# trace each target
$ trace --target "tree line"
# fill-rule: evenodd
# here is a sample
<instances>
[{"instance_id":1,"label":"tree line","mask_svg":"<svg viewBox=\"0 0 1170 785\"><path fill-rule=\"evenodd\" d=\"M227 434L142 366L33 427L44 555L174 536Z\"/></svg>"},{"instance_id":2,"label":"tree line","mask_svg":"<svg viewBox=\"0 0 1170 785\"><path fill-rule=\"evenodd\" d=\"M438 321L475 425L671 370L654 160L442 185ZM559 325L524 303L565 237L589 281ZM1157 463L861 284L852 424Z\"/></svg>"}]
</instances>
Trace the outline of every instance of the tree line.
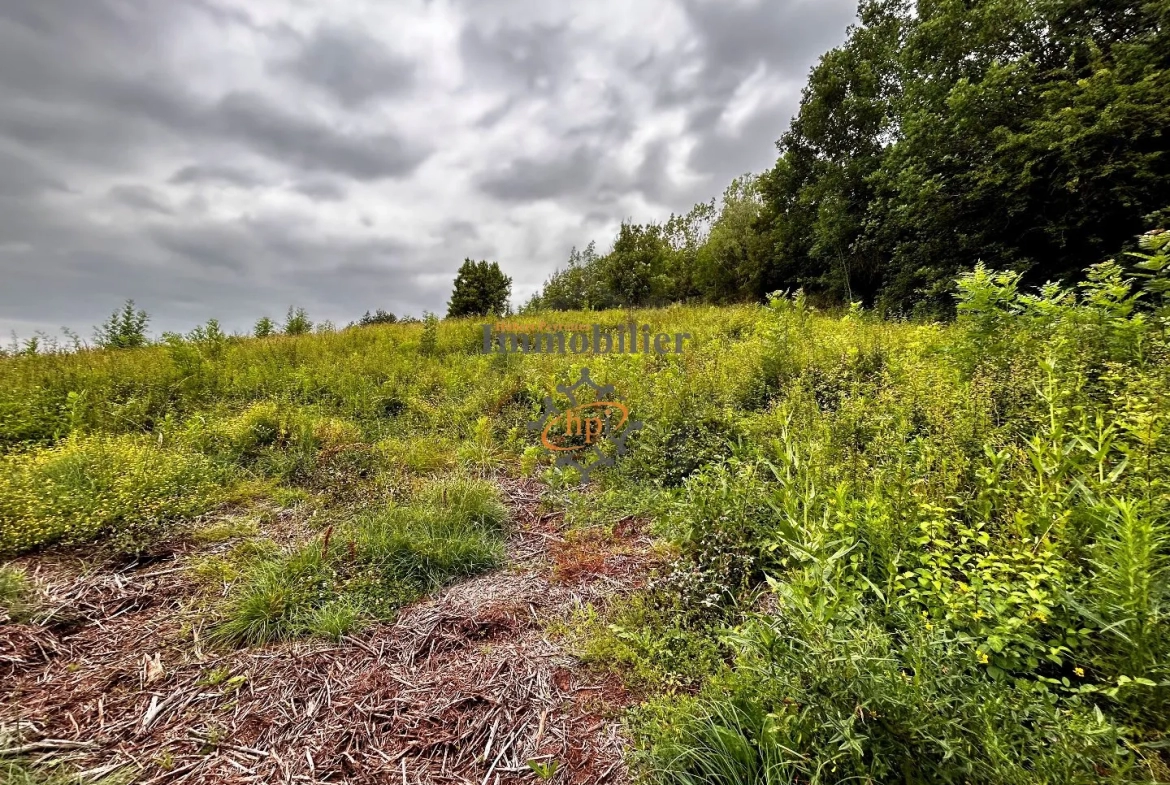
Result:
<instances>
[{"instance_id":1,"label":"tree line","mask_svg":"<svg viewBox=\"0 0 1170 785\"><path fill-rule=\"evenodd\" d=\"M591 242L551 276L525 310L654 306L681 301L725 302L759 300L771 291L802 289L812 298L830 302L859 302L891 314L947 314L955 275L982 262L987 268L1018 272L1029 285L1058 279L1068 283L1149 227L1165 223L1170 203L1170 160L1165 130L1170 127L1170 0L864 0L844 44L826 53L812 69L797 114L779 141L776 165L761 174L740 176L715 200L659 223L623 223L606 255Z\"/></svg>"},{"instance_id":2,"label":"tree line","mask_svg":"<svg viewBox=\"0 0 1170 785\"><path fill-rule=\"evenodd\" d=\"M498 262L465 260L457 275L447 313L449 317L503 315L511 312L510 300L512 280L501 271ZM93 330L93 345L103 349L130 349L143 347L153 343L148 331L151 316L130 299ZM316 332L333 332L337 327L329 321L314 324L304 307L289 306L283 323L266 316L261 317L251 330L250 337L298 336ZM67 342L64 346L54 337L39 331L22 342L14 335L9 348L0 347L0 356L31 355L83 349L86 345L79 335L67 328L62 328ZM409 315L401 317L378 307L373 313L367 310L358 320L349 323L345 329L375 325L423 323L424 327L424 345L434 340L435 323L438 317L424 310L422 320ZM187 341L218 343L228 338L217 319L211 319L186 334L166 332L161 335L162 344Z\"/></svg>"},{"instance_id":3,"label":"tree line","mask_svg":"<svg viewBox=\"0 0 1170 785\"><path fill-rule=\"evenodd\" d=\"M1132 238L1170 218L1170 0L863 0L844 43L823 55L811 71L795 118L777 143L778 159L768 171L736 177L721 196L661 222L623 222L606 254L593 241L573 252L520 311L654 307L676 302L726 303L763 300L770 292L802 289L815 303L859 303L891 315L947 316L953 306L952 284L958 274L977 265L1021 274L1022 285L1077 281L1083 270L1132 243ZM465 260L458 273L446 315L453 317L509 314L512 282L495 262ZM99 347L128 348L146 343L146 316L130 303L95 332ZM259 337L333 328L329 323L314 326L303 309L290 309L283 324L262 317L252 333ZM53 340L39 334L3 353L36 353ZM379 308L349 326L394 323L398 317ZM78 348L81 340L66 329L66 337Z\"/></svg>"}]
</instances>

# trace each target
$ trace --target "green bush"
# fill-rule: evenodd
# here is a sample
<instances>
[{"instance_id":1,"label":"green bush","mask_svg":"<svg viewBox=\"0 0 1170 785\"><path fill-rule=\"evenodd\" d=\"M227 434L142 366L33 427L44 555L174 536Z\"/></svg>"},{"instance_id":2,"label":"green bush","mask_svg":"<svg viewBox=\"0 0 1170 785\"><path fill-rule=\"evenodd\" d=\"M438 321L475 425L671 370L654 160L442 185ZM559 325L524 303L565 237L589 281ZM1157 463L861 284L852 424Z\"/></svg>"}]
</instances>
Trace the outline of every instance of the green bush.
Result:
<instances>
[{"instance_id":1,"label":"green bush","mask_svg":"<svg viewBox=\"0 0 1170 785\"><path fill-rule=\"evenodd\" d=\"M725 650L715 638L712 626L696 624L673 613L653 596L636 595L612 608L603 618L594 612L586 612L572 619L573 628L568 635L582 660L589 665L618 671L629 685L642 690L669 691L691 689L703 683L721 668Z\"/></svg>"},{"instance_id":2,"label":"green bush","mask_svg":"<svg viewBox=\"0 0 1170 785\"><path fill-rule=\"evenodd\" d=\"M886 632L859 608L829 626L814 620L779 617L752 621L729 641L738 652L735 668L714 681L698 697L653 702L638 711L632 725L638 743L635 766L651 782L691 784L895 782L918 783L1066 783L1129 782L1139 775L1140 761L1124 743L1122 731L1091 705L1061 700L1035 682L999 681L987 678L962 641L910 627L895 635Z\"/></svg>"},{"instance_id":3,"label":"green bush","mask_svg":"<svg viewBox=\"0 0 1170 785\"><path fill-rule=\"evenodd\" d=\"M116 534L128 546L139 538L153 534L166 522L192 517L214 506L221 495L222 474L206 457L190 452L160 448L148 441L128 436L72 438L55 447L0 457L0 553L18 553L53 543L81 543L104 533Z\"/></svg>"},{"instance_id":4,"label":"green bush","mask_svg":"<svg viewBox=\"0 0 1170 785\"><path fill-rule=\"evenodd\" d=\"M264 401L249 406L234 416L210 418L194 418L188 422L180 437L181 442L214 458L221 464L240 467L264 476L295 482L307 482L312 478L322 453L334 454L362 442L362 431L353 423L340 418L320 415L302 407Z\"/></svg>"}]
</instances>

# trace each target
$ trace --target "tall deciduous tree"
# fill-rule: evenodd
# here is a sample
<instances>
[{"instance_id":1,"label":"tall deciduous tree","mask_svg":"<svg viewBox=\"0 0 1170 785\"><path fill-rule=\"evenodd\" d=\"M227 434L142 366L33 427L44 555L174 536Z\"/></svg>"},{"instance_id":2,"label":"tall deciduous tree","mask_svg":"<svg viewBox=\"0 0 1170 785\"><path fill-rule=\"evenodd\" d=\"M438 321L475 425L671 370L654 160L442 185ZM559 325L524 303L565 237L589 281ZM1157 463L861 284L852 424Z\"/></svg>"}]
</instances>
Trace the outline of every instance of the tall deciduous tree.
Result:
<instances>
[{"instance_id":1,"label":"tall deciduous tree","mask_svg":"<svg viewBox=\"0 0 1170 785\"><path fill-rule=\"evenodd\" d=\"M698 246L695 256L693 281L702 298L710 302L721 303L758 299L763 296L762 281L762 263L766 251L760 235L753 229L761 214L760 193L757 178L744 176L734 180L724 193L722 205L703 242Z\"/></svg>"},{"instance_id":2,"label":"tall deciduous tree","mask_svg":"<svg viewBox=\"0 0 1170 785\"><path fill-rule=\"evenodd\" d=\"M792 129L780 141L781 158L765 179L772 285L802 285L835 298L873 298L898 311L919 303L945 309L955 274L981 261L991 268L1019 270L1027 283L1072 277L1141 231L1143 216L1170 203L1170 140L1162 130L1170 125L1170 3L1066 0L921 0L867 0L845 45L826 54L814 70Z\"/></svg>"},{"instance_id":3,"label":"tall deciduous tree","mask_svg":"<svg viewBox=\"0 0 1170 785\"><path fill-rule=\"evenodd\" d=\"M457 274L452 295L448 305L448 317L502 315L508 312L511 291L512 279L504 275L497 262L475 261L466 258Z\"/></svg>"},{"instance_id":4,"label":"tall deciduous tree","mask_svg":"<svg viewBox=\"0 0 1170 785\"><path fill-rule=\"evenodd\" d=\"M842 45L825 54L811 72L796 118L779 141L777 164L754 181L733 182L718 212L705 204L664 224L622 225L610 253L555 275L545 292L582 291L587 280L601 283L589 301L640 307L695 297L719 303L799 287L822 300L862 302L896 312L951 310L954 277L977 264L1020 273L1022 285L1073 279L1146 228L1146 217L1170 204L1170 0L861 0L857 22ZM582 296L535 299L536 307L580 307Z\"/></svg>"}]
</instances>

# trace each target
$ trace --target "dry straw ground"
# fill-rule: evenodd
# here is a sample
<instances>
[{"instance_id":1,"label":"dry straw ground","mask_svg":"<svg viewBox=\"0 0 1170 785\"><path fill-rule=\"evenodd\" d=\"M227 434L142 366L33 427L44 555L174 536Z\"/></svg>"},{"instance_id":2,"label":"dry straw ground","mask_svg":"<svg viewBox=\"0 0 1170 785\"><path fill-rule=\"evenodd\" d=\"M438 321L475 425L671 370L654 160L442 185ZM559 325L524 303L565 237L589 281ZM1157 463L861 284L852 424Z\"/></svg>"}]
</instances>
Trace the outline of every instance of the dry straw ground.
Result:
<instances>
[{"instance_id":1,"label":"dry straw ground","mask_svg":"<svg viewBox=\"0 0 1170 785\"><path fill-rule=\"evenodd\" d=\"M37 760L62 759L96 779L107 773L135 772L146 785L255 782L446 783L536 782L539 776L529 762L556 768L555 782L618 783L626 780L618 713L632 698L611 678L586 672L546 631L547 623L561 619L582 603L599 603L641 585L654 561L649 541L636 521L627 521L611 536L564 537L561 514L540 512L540 486L532 481L498 480L513 515L508 567L466 581L404 610L395 623L378 625L339 643L304 641L225 653L202 646L190 622L194 588L186 568L201 548L180 545L168 560L80 573L76 563L38 559L35 573L40 584L72 617L45 626L9 625L0 628L0 669L6 682L0 713L10 753L18 746Z\"/></svg>"}]
</instances>

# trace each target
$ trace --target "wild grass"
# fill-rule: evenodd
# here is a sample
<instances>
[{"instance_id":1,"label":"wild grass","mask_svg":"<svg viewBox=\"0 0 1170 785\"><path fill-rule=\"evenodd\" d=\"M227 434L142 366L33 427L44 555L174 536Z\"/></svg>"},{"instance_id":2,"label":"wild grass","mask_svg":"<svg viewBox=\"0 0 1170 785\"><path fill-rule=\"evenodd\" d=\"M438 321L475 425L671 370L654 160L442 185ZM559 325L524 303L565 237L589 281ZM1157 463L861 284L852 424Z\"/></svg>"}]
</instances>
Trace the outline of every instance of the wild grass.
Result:
<instances>
[{"instance_id":1,"label":"wild grass","mask_svg":"<svg viewBox=\"0 0 1170 785\"><path fill-rule=\"evenodd\" d=\"M213 350L187 351L183 345L0 359L0 541L12 552L185 518L249 482L278 503L304 501L320 514L316 540L278 553L252 537L201 569L228 589L216 633L226 644L250 644L309 634L339 636L451 581L501 563L503 516L483 479L443 480L450 472L481 478L506 470L544 478L573 525L603 527L632 514L649 518L670 548L671 562L643 591L606 609L584 610L567 636L595 666L612 668L653 698L631 721L640 777L660 782L1169 782L1170 642L1166 617L1170 540L1170 325L1160 299L1168 266L1140 287L1113 263L1097 266L1077 290L1019 291L1019 275L979 269L958 282L958 320L948 324L882 321L864 312L818 313L801 294L774 297L765 305L561 314L556 320L615 327L632 321L694 336L683 355L482 355L479 320L443 320L424 325L376 325L329 334L218 341ZM629 453L582 491L538 449L525 425L540 415L541 402L588 367L595 381L612 384L646 429L631 440ZM544 316L518 317L535 328Z\"/></svg>"},{"instance_id":2,"label":"wild grass","mask_svg":"<svg viewBox=\"0 0 1170 785\"><path fill-rule=\"evenodd\" d=\"M96 785L125 785L133 780L132 772L125 769L95 779L83 777L71 770L65 765L34 766L21 761L0 759L0 785L79 785L87 782Z\"/></svg>"},{"instance_id":3,"label":"wild grass","mask_svg":"<svg viewBox=\"0 0 1170 785\"><path fill-rule=\"evenodd\" d=\"M0 620L6 619L18 622L25 620L32 612L35 606L34 591L23 571L11 566L0 566Z\"/></svg>"},{"instance_id":4,"label":"wild grass","mask_svg":"<svg viewBox=\"0 0 1170 785\"><path fill-rule=\"evenodd\" d=\"M485 482L456 477L431 483L420 490L413 502L362 514L324 532L321 538L292 552L257 558L245 554L236 576L221 568L220 577L235 577L211 636L228 645L257 645L309 634L337 638L373 619L391 618L398 608L458 578L470 576L502 564L503 538L507 513L493 486Z\"/></svg>"}]
</instances>

